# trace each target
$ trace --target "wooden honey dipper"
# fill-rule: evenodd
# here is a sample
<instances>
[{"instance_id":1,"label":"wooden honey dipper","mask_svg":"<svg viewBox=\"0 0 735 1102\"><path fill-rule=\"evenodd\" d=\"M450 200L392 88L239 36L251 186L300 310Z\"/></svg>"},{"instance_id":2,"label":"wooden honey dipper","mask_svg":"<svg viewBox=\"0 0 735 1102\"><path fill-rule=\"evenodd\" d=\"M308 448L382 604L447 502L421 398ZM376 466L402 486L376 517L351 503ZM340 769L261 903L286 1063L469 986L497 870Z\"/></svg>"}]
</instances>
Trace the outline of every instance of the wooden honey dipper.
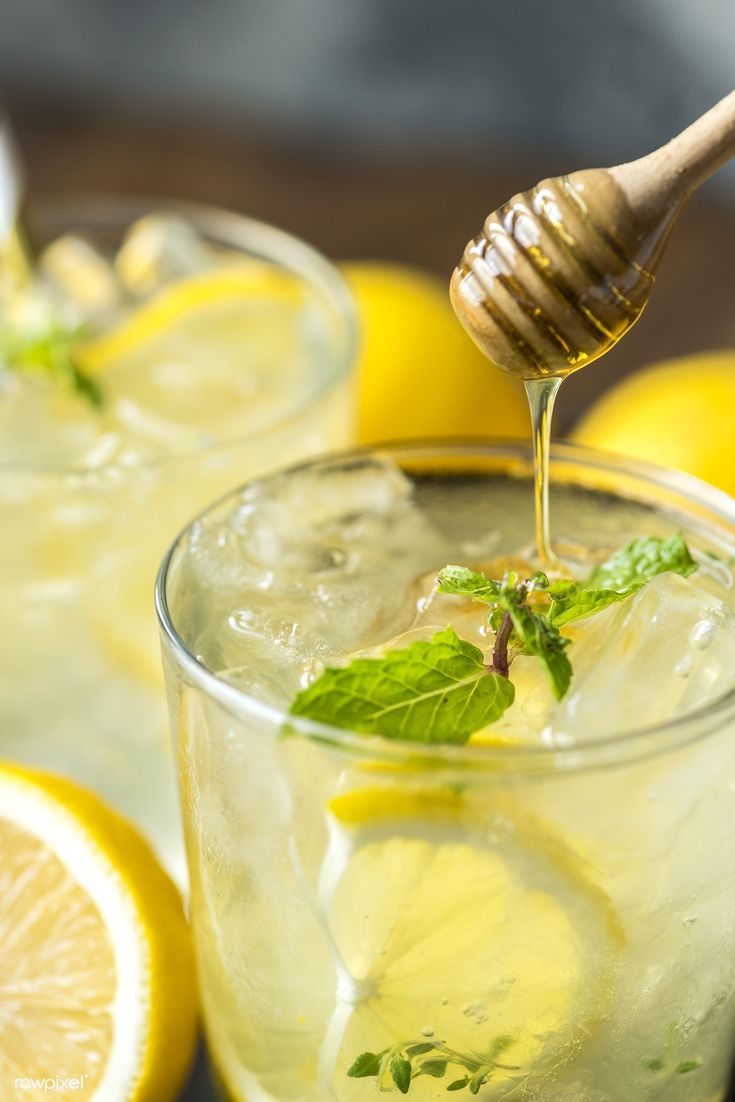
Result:
<instances>
[{"instance_id":1,"label":"wooden honey dipper","mask_svg":"<svg viewBox=\"0 0 735 1102\"><path fill-rule=\"evenodd\" d=\"M539 182L532 190L516 195L486 218L482 233L470 241L452 277L450 292L454 309L469 334L494 364L524 379L565 376L602 355L614 345L637 320L650 296L657 267L675 220L694 191L735 153L735 90L667 144L641 159L606 169L590 169Z\"/></svg>"},{"instance_id":2,"label":"wooden honey dipper","mask_svg":"<svg viewBox=\"0 0 735 1102\"><path fill-rule=\"evenodd\" d=\"M610 168L586 170L540 182L531 190L515 196L486 218L482 233L469 242L451 280L450 295L458 319L491 362L523 380L529 400L533 430L536 545L538 561L548 571L559 566L550 541L548 495L550 425L555 395L563 378L609 351L639 318L651 294L657 268L675 221L692 193L735 153L735 90L671 141L643 158Z\"/></svg>"}]
</instances>

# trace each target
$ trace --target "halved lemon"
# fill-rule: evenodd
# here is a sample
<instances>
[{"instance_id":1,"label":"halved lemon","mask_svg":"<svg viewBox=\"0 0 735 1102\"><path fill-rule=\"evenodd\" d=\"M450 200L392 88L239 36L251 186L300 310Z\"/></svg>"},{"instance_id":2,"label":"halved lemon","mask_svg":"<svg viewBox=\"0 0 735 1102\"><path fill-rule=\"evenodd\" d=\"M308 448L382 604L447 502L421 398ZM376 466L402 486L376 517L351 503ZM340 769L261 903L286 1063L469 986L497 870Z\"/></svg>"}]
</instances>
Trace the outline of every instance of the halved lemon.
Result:
<instances>
[{"instance_id":1,"label":"halved lemon","mask_svg":"<svg viewBox=\"0 0 735 1102\"><path fill-rule=\"evenodd\" d=\"M356 789L333 799L328 806L328 842L317 895L334 946L338 977L334 1010L321 1053L321 1085L343 1099L363 1099L375 1092L376 1078L350 1078L347 1071L362 1054L437 1044L429 1057L447 1062L443 1083L437 1084L438 1067L411 1083L412 1096L429 1100L468 1071L452 1054L479 1066L488 1061L487 1084L506 1091L568 1061L610 1003L615 958L623 942L622 929L609 899L590 877L579 857L509 799L467 789L390 787ZM391 1086L388 1068L378 1083Z\"/></svg>"},{"instance_id":2,"label":"halved lemon","mask_svg":"<svg viewBox=\"0 0 735 1102\"><path fill-rule=\"evenodd\" d=\"M0 767L0 944L3 950L0 977L0 1098L23 1102L44 1098L67 1082L90 1102L168 1102L177 1096L190 1065L196 1041L196 998L192 950L180 896L139 834L89 792L61 778L2 763Z\"/></svg>"}]
</instances>

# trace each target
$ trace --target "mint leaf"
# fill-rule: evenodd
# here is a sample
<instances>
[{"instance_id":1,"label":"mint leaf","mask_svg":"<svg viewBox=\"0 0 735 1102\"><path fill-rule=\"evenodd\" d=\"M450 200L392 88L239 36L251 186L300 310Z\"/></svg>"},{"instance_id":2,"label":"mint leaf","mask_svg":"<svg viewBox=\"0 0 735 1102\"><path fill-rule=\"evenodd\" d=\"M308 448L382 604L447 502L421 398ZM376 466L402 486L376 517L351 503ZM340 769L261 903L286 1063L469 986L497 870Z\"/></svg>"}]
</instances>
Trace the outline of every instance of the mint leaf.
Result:
<instances>
[{"instance_id":1,"label":"mint leaf","mask_svg":"<svg viewBox=\"0 0 735 1102\"><path fill-rule=\"evenodd\" d=\"M553 583L549 590L551 601L549 613L549 623L558 628L572 622L594 614L608 607L612 604L623 600L641 589L644 583L633 585L622 591L610 589L592 589L584 587L577 587L575 583Z\"/></svg>"},{"instance_id":2,"label":"mint leaf","mask_svg":"<svg viewBox=\"0 0 735 1102\"><path fill-rule=\"evenodd\" d=\"M470 1078L468 1086L470 1093L474 1095L478 1094L481 1088L491 1072L491 1070L487 1067L482 1067Z\"/></svg>"},{"instance_id":3,"label":"mint leaf","mask_svg":"<svg viewBox=\"0 0 735 1102\"><path fill-rule=\"evenodd\" d=\"M429 743L465 743L472 733L495 721L512 703L515 689L507 679L485 668L481 651L469 642L460 639L451 627L432 636L431 641L417 641L402 650L390 651L380 658L358 658L347 667L327 668L314 683L295 697L290 713L360 732Z\"/></svg>"},{"instance_id":4,"label":"mint leaf","mask_svg":"<svg viewBox=\"0 0 735 1102\"><path fill-rule=\"evenodd\" d=\"M510 594L506 594L505 599L508 612L523 653L537 656L545 666L556 698L561 699L565 694L570 684L572 673L571 663L564 650L570 641L562 637L557 629L540 615L534 612L519 599L514 599Z\"/></svg>"},{"instance_id":5,"label":"mint leaf","mask_svg":"<svg viewBox=\"0 0 735 1102\"><path fill-rule=\"evenodd\" d=\"M633 586L639 587L661 572L672 571L686 578L696 570L698 566L690 553L682 534L678 533L668 538L652 537L636 539L615 553L593 570L585 584L585 588L610 589L620 592L628 590Z\"/></svg>"},{"instance_id":6,"label":"mint leaf","mask_svg":"<svg viewBox=\"0 0 735 1102\"><path fill-rule=\"evenodd\" d=\"M513 1044L513 1038L507 1035L501 1035L496 1037L491 1047L490 1054L491 1059L495 1061L496 1057L501 1054L509 1047ZM513 1070L518 1070L514 1068Z\"/></svg>"},{"instance_id":7,"label":"mint leaf","mask_svg":"<svg viewBox=\"0 0 735 1102\"><path fill-rule=\"evenodd\" d=\"M501 584L489 578L484 574L459 565L448 565L438 573L439 591L443 593L466 597L482 603L494 604L497 600L501 590Z\"/></svg>"},{"instance_id":8,"label":"mint leaf","mask_svg":"<svg viewBox=\"0 0 735 1102\"><path fill-rule=\"evenodd\" d=\"M698 567L680 533L667 539L652 537L637 539L618 551L593 570L586 582L580 583L564 580L554 582L548 588L551 604L548 621L557 627L594 614L636 593L654 576L669 570L687 578Z\"/></svg>"},{"instance_id":9,"label":"mint leaf","mask_svg":"<svg viewBox=\"0 0 735 1102\"><path fill-rule=\"evenodd\" d=\"M70 353L64 369L67 375L68 381L72 389L83 398L87 400L93 407L100 408L104 402L104 397L101 389L96 381L79 367Z\"/></svg>"},{"instance_id":10,"label":"mint leaf","mask_svg":"<svg viewBox=\"0 0 735 1102\"><path fill-rule=\"evenodd\" d=\"M83 328L77 325L71 326L51 315L34 330L29 332L20 332L10 326L0 327L0 365L19 372L43 374L73 390L95 407L101 406L103 401L102 393L96 381L81 368L74 354L74 346L84 334Z\"/></svg>"},{"instance_id":11,"label":"mint leaf","mask_svg":"<svg viewBox=\"0 0 735 1102\"><path fill-rule=\"evenodd\" d=\"M424 1042L411 1045L405 1049L406 1055L410 1057L424 1054L434 1050L436 1046L434 1042Z\"/></svg>"},{"instance_id":12,"label":"mint leaf","mask_svg":"<svg viewBox=\"0 0 735 1102\"><path fill-rule=\"evenodd\" d=\"M702 1065L702 1060L688 1060L680 1063L674 1068L674 1074L686 1074L699 1069Z\"/></svg>"},{"instance_id":13,"label":"mint leaf","mask_svg":"<svg viewBox=\"0 0 735 1102\"><path fill-rule=\"evenodd\" d=\"M462 1089L468 1085L469 1081L469 1076L465 1074L465 1076L450 1083L447 1087L447 1091L456 1091Z\"/></svg>"},{"instance_id":14,"label":"mint leaf","mask_svg":"<svg viewBox=\"0 0 735 1102\"><path fill-rule=\"evenodd\" d=\"M376 1076L380 1073L381 1062L386 1050L380 1053L365 1052L358 1056L347 1071L348 1077L359 1078Z\"/></svg>"},{"instance_id":15,"label":"mint leaf","mask_svg":"<svg viewBox=\"0 0 735 1102\"><path fill-rule=\"evenodd\" d=\"M445 1059L436 1058L424 1061L420 1066L420 1074L425 1074L437 1078L443 1077L446 1071L448 1061Z\"/></svg>"},{"instance_id":16,"label":"mint leaf","mask_svg":"<svg viewBox=\"0 0 735 1102\"><path fill-rule=\"evenodd\" d=\"M397 1053L390 1062L390 1073L394 1083L401 1093L406 1094L409 1090L411 1079L411 1064L409 1060Z\"/></svg>"}]
</instances>

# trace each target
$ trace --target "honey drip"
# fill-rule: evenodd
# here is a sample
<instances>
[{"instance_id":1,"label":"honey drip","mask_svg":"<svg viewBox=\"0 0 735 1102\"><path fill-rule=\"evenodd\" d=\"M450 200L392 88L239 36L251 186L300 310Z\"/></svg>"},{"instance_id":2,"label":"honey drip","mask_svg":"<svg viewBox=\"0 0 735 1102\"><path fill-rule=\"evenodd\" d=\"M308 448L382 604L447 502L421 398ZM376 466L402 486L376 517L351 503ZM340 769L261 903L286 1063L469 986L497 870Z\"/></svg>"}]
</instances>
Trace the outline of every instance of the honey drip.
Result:
<instances>
[{"instance_id":1,"label":"honey drip","mask_svg":"<svg viewBox=\"0 0 735 1102\"><path fill-rule=\"evenodd\" d=\"M547 571L553 571L559 566L551 545L549 507L549 463L551 424L555 399L562 380L558 375L545 378L525 379L524 384L529 404L532 425L534 465L535 538L537 554L541 567Z\"/></svg>"},{"instance_id":2,"label":"honey drip","mask_svg":"<svg viewBox=\"0 0 735 1102\"><path fill-rule=\"evenodd\" d=\"M641 316L655 281L654 269L682 203L670 203L660 215L653 229L631 211L624 192L608 170L592 170L541 182L533 189L514 197L486 218L482 232L469 242L452 278L450 292L456 315L491 362L524 381L531 415L534 452L535 537L538 561L544 569L559 567L551 545L549 514L549 451L554 400L563 379L608 352Z\"/></svg>"},{"instance_id":3,"label":"honey drip","mask_svg":"<svg viewBox=\"0 0 735 1102\"><path fill-rule=\"evenodd\" d=\"M482 232L469 243L452 277L450 293L457 316L487 357L497 366L523 380L529 400L533 427L537 549L540 562L547 568L555 563L549 536L548 487L550 425L554 400L562 379L608 352L638 320L651 294L656 269L676 219L693 192L735 154L735 90L669 142L643 158L607 169L593 169L539 182L532 190L516 195L486 219Z\"/></svg>"}]
</instances>

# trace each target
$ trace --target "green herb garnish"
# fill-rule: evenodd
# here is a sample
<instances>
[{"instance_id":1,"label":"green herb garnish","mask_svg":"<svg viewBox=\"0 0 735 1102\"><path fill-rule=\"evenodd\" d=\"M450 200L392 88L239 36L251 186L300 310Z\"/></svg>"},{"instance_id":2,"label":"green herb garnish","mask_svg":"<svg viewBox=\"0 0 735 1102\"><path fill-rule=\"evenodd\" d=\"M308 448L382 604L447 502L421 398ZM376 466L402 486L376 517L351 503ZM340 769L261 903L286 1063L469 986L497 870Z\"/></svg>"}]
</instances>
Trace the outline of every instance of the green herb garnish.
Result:
<instances>
[{"instance_id":1,"label":"green herb garnish","mask_svg":"<svg viewBox=\"0 0 735 1102\"><path fill-rule=\"evenodd\" d=\"M656 575L669 570L687 578L698 567L680 533L665 539L653 537L634 540L595 568L585 582L579 583L569 580L554 581L548 590L551 601L549 620L557 627L594 614L614 603L621 601L637 592Z\"/></svg>"},{"instance_id":2,"label":"green herb garnish","mask_svg":"<svg viewBox=\"0 0 735 1102\"><path fill-rule=\"evenodd\" d=\"M634 540L594 569L586 583L587 588L602 588L623 592L633 586L641 586L658 574L668 571L687 577L697 570L697 565L690 552L682 535L678 533L668 538L649 537Z\"/></svg>"},{"instance_id":3,"label":"green herb garnish","mask_svg":"<svg viewBox=\"0 0 735 1102\"><path fill-rule=\"evenodd\" d=\"M474 1095L491 1079L496 1069L519 1070L517 1066L498 1062L498 1057L513 1043L509 1037L501 1036L493 1040L487 1053L460 1053L441 1041L410 1041L390 1047L378 1053L365 1052L356 1059L347 1071L348 1076L354 1078L376 1077L379 1089L390 1089L393 1085L403 1094L408 1093L411 1083L420 1076L428 1075L435 1078L444 1078L450 1066L461 1070L463 1074L449 1083L445 1089L451 1092L466 1088Z\"/></svg>"},{"instance_id":4,"label":"green herb garnish","mask_svg":"<svg viewBox=\"0 0 735 1102\"><path fill-rule=\"evenodd\" d=\"M29 332L21 332L10 326L0 328L0 365L18 372L44 375L70 389L95 407L101 406L103 399L102 393L96 381L81 368L74 348L85 334L83 327L65 324L53 315Z\"/></svg>"},{"instance_id":5,"label":"green herb garnish","mask_svg":"<svg viewBox=\"0 0 735 1102\"><path fill-rule=\"evenodd\" d=\"M565 694L571 681L572 669L569 659L565 652L570 640L561 636L557 628L548 617L530 608L526 603L527 595L534 590L548 590L549 583L546 575L538 573L526 582L518 582L514 575L506 576L502 583L493 617L497 623L498 612L502 611L503 617L499 623L498 637L501 633L505 616L510 620L512 627L508 642L511 647L515 645L518 653L534 655L539 658L545 667L555 696L560 700ZM440 590L443 590L443 572L439 573Z\"/></svg>"},{"instance_id":6,"label":"green herb garnish","mask_svg":"<svg viewBox=\"0 0 735 1102\"><path fill-rule=\"evenodd\" d=\"M381 658L357 658L349 666L328 669L310 686L296 697L291 709L293 714L367 733L381 734L386 737L426 742L466 742L472 733L499 718L514 698L514 687L506 678L485 667L482 652L470 642L460 639L450 626L427 641L416 641L403 650L390 651Z\"/></svg>"},{"instance_id":7,"label":"green herb garnish","mask_svg":"<svg viewBox=\"0 0 735 1102\"><path fill-rule=\"evenodd\" d=\"M691 1059L677 1060L674 1054L676 1049L683 1047L683 1039L679 1023L671 1022L666 1029L663 1042L663 1052L661 1057L647 1058L642 1061L643 1068L651 1072L664 1076L688 1074L698 1070L702 1065L702 1060L697 1058Z\"/></svg>"},{"instance_id":8,"label":"green herb garnish","mask_svg":"<svg viewBox=\"0 0 735 1102\"><path fill-rule=\"evenodd\" d=\"M474 644L459 638L451 627L435 634L430 641L417 641L400 650L389 651L380 658L358 658L345 667L327 668L313 684L296 696L290 713L367 734L426 743L465 743L472 734L498 719L514 700L514 689L509 677L513 659L520 654L537 656L545 668L556 698L562 699L569 687L573 671L567 652L570 640L561 635L559 627L595 613L638 592L654 575L671 570L685 577L698 568L681 534L666 538L653 537L634 540L595 568L583 583L569 579L551 581L540 571L525 580L512 573L495 580L478 571L458 565L445 566L438 574L439 591L487 605L489 625L496 634L490 662Z\"/></svg>"},{"instance_id":9,"label":"green herb garnish","mask_svg":"<svg viewBox=\"0 0 735 1102\"><path fill-rule=\"evenodd\" d=\"M599 589L577 585L575 582L565 580L552 583L548 591L551 602L549 613L549 621L559 629L568 623L587 617L605 609L612 604L623 600L639 590L645 583L631 585L619 591L612 589Z\"/></svg>"},{"instance_id":10,"label":"green herb garnish","mask_svg":"<svg viewBox=\"0 0 735 1102\"><path fill-rule=\"evenodd\" d=\"M682 1075L698 1070L702 1065L702 1061L698 1059L681 1061L673 1070L673 1074Z\"/></svg>"}]
</instances>

